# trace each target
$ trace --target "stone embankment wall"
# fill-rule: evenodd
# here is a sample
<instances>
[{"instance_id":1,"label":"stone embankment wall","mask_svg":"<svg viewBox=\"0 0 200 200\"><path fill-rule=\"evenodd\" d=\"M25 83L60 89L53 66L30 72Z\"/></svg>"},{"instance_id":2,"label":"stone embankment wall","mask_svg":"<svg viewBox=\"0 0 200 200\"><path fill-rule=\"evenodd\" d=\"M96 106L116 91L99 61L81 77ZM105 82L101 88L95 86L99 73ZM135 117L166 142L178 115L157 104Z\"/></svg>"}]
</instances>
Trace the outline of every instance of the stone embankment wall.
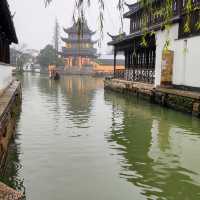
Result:
<instances>
[{"instance_id":1,"label":"stone embankment wall","mask_svg":"<svg viewBox=\"0 0 200 200\"><path fill-rule=\"evenodd\" d=\"M10 188L4 184L2 183L0 183L0 200L21 200L23 197L23 195L19 192L16 191L11 188Z\"/></svg>"},{"instance_id":2,"label":"stone embankment wall","mask_svg":"<svg viewBox=\"0 0 200 200\"><path fill-rule=\"evenodd\" d=\"M13 137L15 132L16 122L16 118L19 113L21 106L21 86L20 82L16 81L12 81L10 85L9 84L5 90L4 90L3 94L0 95L0 175L3 175L6 165L7 152L9 145L9 143Z\"/></svg>"},{"instance_id":3,"label":"stone embankment wall","mask_svg":"<svg viewBox=\"0 0 200 200\"><path fill-rule=\"evenodd\" d=\"M104 85L105 85L105 89L108 89L122 93L128 94L140 98L147 99L151 102L180 111L192 114L198 117L200 117L200 92L195 92L179 90L170 88L154 87L155 86L149 84L139 83L127 81L116 79L106 79Z\"/></svg>"}]
</instances>

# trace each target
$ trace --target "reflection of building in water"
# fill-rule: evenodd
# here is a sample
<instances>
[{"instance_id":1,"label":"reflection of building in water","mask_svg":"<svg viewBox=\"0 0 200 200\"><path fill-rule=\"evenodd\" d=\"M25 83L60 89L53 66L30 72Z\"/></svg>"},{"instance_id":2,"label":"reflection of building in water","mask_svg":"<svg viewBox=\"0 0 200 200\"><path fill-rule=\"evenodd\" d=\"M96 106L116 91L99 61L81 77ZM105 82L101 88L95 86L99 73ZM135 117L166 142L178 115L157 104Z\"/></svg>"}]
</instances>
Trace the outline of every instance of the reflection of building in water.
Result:
<instances>
[{"instance_id":1,"label":"reflection of building in water","mask_svg":"<svg viewBox=\"0 0 200 200\"><path fill-rule=\"evenodd\" d=\"M17 144L14 140L12 141L11 142L10 147L7 156L7 166L3 172L3 175L0 176L0 181L4 182L5 183L9 186L13 188L18 191L22 192L25 196L25 188L23 179L19 178L19 172L21 168L20 160L19 157L20 153L20 149L19 144Z\"/></svg>"},{"instance_id":2,"label":"reflection of building in water","mask_svg":"<svg viewBox=\"0 0 200 200\"><path fill-rule=\"evenodd\" d=\"M106 101L112 102L113 117L112 130L111 135L108 135L109 142L116 142L116 146L117 152L125 158L123 162L120 176L125 178L130 182L142 189L142 194L143 194L150 199L200 199L200 180L199 182L200 172L199 161L197 153L194 152L200 152L200 147L199 134L195 135L195 130L199 130L200 124L193 122L198 119L192 119L180 113L173 112L151 105L142 103L132 100L125 99L118 96L106 93L105 96Z\"/></svg>"},{"instance_id":3,"label":"reflection of building in water","mask_svg":"<svg viewBox=\"0 0 200 200\"><path fill-rule=\"evenodd\" d=\"M97 89L99 88L103 88L103 80L100 78L94 79L96 78L86 77L77 77L73 76L75 77L64 77L65 84L66 86L66 90L67 94L71 94L73 90L74 93L79 95L84 94Z\"/></svg>"},{"instance_id":4,"label":"reflection of building in water","mask_svg":"<svg viewBox=\"0 0 200 200\"><path fill-rule=\"evenodd\" d=\"M89 118L90 118L92 107L92 103L94 98L96 94L96 90L99 88L103 88L103 79L95 79L91 77L90 77L67 76L63 78L64 84L61 85L63 94L66 94L67 108L68 112L69 112L71 117L70 118L74 123L79 125L82 124L87 124Z\"/></svg>"}]
</instances>

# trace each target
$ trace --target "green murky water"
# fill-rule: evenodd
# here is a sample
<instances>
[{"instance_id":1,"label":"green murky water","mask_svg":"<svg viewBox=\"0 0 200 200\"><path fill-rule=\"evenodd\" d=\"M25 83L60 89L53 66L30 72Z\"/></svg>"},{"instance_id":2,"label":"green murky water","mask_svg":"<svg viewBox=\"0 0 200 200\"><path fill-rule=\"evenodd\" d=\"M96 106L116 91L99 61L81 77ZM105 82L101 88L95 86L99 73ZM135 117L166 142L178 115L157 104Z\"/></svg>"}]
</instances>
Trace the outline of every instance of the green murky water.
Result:
<instances>
[{"instance_id":1,"label":"green murky water","mask_svg":"<svg viewBox=\"0 0 200 200\"><path fill-rule=\"evenodd\" d=\"M9 155L9 168L7 169L5 181L10 185L24 192L27 200L156 200L200 200L200 120L187 115L131 98L109 92L104 92L102 79L97 79L86 77L64 77L58 82L51 81L44 75L36 75L26 74L23 78L23 98L22 111L18 122L16 139Z\"/></svg>"}]
</instances>

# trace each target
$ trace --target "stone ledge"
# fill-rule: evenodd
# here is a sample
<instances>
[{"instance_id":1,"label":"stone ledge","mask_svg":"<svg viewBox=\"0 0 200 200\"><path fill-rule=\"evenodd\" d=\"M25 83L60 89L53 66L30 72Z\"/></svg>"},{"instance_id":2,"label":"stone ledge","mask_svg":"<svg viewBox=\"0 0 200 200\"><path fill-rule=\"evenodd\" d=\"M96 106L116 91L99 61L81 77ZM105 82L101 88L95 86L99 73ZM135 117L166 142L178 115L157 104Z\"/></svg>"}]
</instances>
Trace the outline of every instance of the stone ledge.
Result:
<instances>
[{"instance_id":1,"label":"stone ledge","mask_svg":"<svg viewBox=\"0 0 200 200\"><path fill-rule=\"evenodd\" d=\"M11 188L0 182L0 200L22 200L23 195L21 194L23 193L18 192Z\"/></svg>"},{"instance_id":2,"label":"stone ledge","mask_svg":"<svg viewBox=\"0 0 200 200\"><path fill-rule=\"evenodd\" d=\"M108 79L104 81L105 85L105 88L111 89L111 90L123 93L127 93L132 96L136 96L139 98L143 98L148 99L153 103L154 103L183 112L192 114L198 117L200 117L200 92L196 92L188 91L177 89L172 88L156 87L152 84L148 84L137 82L133 82L124 80L114 79Z\"/></svg>"},{"instance_id":3,"label":"stone ledge","mask_svg":"<svg viewBox=\"0 0 200 200\"><path fill-rule=\"evenodd\" d=\"M12 84L10 84L0 97L0 119L3 113L4 113L12 98L12 97L17 90L20 86L20 82L18 81L13 81Z\"/></svg>"},{"instance_id":4,"label":"stone ledge","mask_svg":"<svg viewBox=\"0 0 200 200\"><path fill-rule=\"evenodd\" d=\"M195 92L182 90L178 89L168 88L157 87L156 90L156 91L168 94L178 95L179 96L186 97L198 100L200 100L200 92Z\"/></svg>"}]
</instances>

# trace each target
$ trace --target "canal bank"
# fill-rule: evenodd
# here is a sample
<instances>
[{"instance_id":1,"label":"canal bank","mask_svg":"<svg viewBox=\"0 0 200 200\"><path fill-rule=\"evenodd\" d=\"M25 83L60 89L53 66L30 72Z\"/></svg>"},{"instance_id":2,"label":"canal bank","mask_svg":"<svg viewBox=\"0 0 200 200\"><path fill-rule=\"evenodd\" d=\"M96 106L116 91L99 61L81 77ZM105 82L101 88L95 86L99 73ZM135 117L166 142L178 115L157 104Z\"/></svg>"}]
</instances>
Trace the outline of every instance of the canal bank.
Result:
<instances>
[{"instance_id":1,"label":"canal bank","mask_svg":"<svg viewBox=\"0 0 200 200\"><path fill-rule=\"evenodd\" d=\"M129 94L131 96L137 96L135 97L146 99L153 103L155 103L169 108L191 114L195 116L200 117L200 92L195 92L187 90L183 90L179 89L162 87L156 87L152 84L149 84L129 81L117 79L107 79L104 81L104 85L105 89L109 89L117 92Z\"/></svg>"},{"instance_id":2,"label":"canal bank","mask_svg":"<svg viewBox=\"0 0 200 200\"><path fill-rule=\"evenodd\" d=\"M1 174L3 173L6 163L6 156L8 149L10 140L11 140L14 135L15 128L16 124L16 118L19 112L21 103L21 86L19 81L13 81L4 91L2 95L1 93L0 100L0 170Z\"/></svg>"},{"instance_id":3,"label":"canal bank","mask_svg":"<svg viewBox=\"0 0 200 200\"><path fill-rule=\"evenodd\" d=\"M48 75L25 73L21 78L23 99L21 117L17 120L16 135L11 153L9 166L13 166L7 171L4 183L24 194L25 199L60 200L80 200L87 200L91 199L100 200L130 200L135 199L139 200L156 199L179 200L200 199L200 170L199 165L200 137L200 124L198 118L187 115L152 104L147 101L140 100L108 91L104 91L103 79L83 76L62 76L60 81L49 80Z\"/></svg>"},{"instance_id":4,"label":"canal bank","mask_svg":"<svg viewBox=\"0 0 200 200\"><path fill-rule=\"evenodd\" d=\"M9 166L8 162L8 158L9 146L11 142L14 137L16 125L16 119L20 111L21 105L22 96L21 91L21 85L19 81L14 80L9 84L5 87L5 88L1 90L0 99L0 178L4 180L4 176L5 172ZM19 193L0 182L0 199L5 200L9 199L16 200L20 199L22 197L21 193Z\"/></svg>"}]
</instances>

